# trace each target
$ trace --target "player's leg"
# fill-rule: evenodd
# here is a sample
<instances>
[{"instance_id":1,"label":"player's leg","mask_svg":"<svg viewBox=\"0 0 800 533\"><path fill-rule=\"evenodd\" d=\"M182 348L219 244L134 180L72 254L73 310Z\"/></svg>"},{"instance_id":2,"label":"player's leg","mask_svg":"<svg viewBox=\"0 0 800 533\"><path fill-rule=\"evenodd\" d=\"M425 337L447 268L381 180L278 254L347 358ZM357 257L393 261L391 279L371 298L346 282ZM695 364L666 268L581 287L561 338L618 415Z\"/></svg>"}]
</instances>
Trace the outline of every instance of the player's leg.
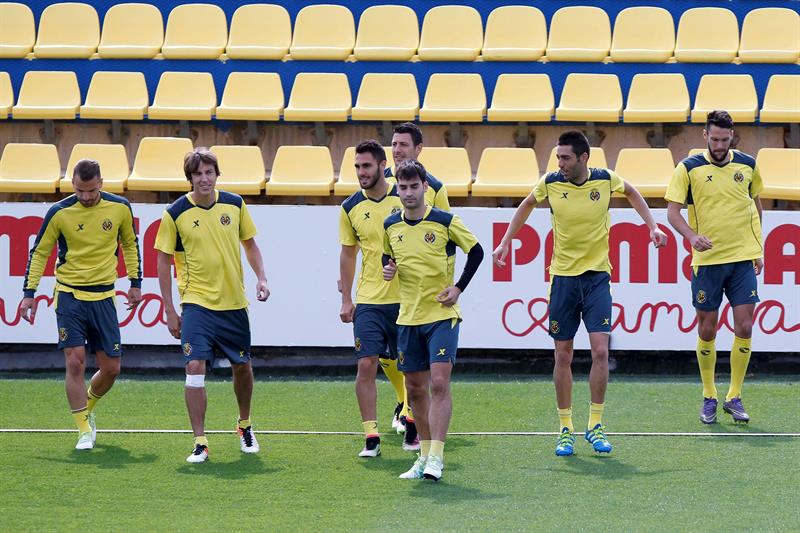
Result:
<instances>
[{"instance_id":1,"label":"player's leg","mask_svg":"<svg viewBox=\"0 0 800 533\"><path fill-rule=\"evenodd\" d=\"M121 361L122 351L119 326L114 298L107 298L100 301L84 303L89 311L89 321L87 325L88 344L89 348L95 355L98 369L92 377L87 392L87 406L89 413L89 422L91 427L93 440L96 440L96 419L95 408L97 403L112 387L121 370Z\"/></svg>"},{"instance_id":2,"label":"player's leg","mask_svg":"<svg viewBox=\"0 0 800 533\"><path fill-rule=\"evenodd\" d=\"M407 416L406 395L404 377L397 364L397 328L396 323L399 312L399 304L386 304L380 306L383 317L382 330L386 339L386 348L379 359L379 363L384 373L394 389L396 398L396 406L392 418L391 427L399 433L405 433L405 422L401 420L401 416Z\"/></svg>"},{"instance_id":3,"label":"player's leg","mask_svg":"<svg viewBox=\"0 0 800 533\"><path fill-rule=\"evenodd\" d=\"M365 444L358 456L364 457L377 457L380 453L380 436L377 420L377 393L376 380L379 357L386 349L386 339L384 331L384 320L380 305L358 304L354 314L353 325L355 352L357 359L357 373L355 383L355 390L357 402L359 406L364 434Z\"/></svg>"},{"instance_id":4,"label":"player's leg","mask_svg":"<svg viewBox=\"0 0 800 533\"><path fill-rule=\"evenodd\" d=\"M401 474L399 478L410 479L422 479L430 447L430 432L428 422L428 416L430 405L429 391L430 387L430 364L427 346L423 343L420 335L419 326L400 326L398 328L398 367L404 372L408 402L413 410L416 418L413 428L419 438L416 442L417 448L420 452L411 469ZM405 435L407 439L412 429L410 424ZM402 448L409 450L405 441Z\"/></svg>"},{"instance_id":5,"label":"player's leg","mask_svg":"<svg viewBox=\"0 0 800 533\"><path fill-rule=\"evenodd\" d=\"M583 320L589 334L592 362L589 378L590 396L590 411L585 439L591 443L595 451L609 454L613 448L605 436L602 418L609 375L609 337L611 330L611 321L612 303L610 281L610 275L605 272L587 272L581 276Z\"/></svg>"},{"instance_id":6,"label":"player's leg","mask_svg":"<svg viewBox=\"0 0 800 533\"><path fill-rule=\"evenodd\" d=\"M718 310L722 299L723 289L723 280L725 273L725 265L712 265L693 267L691 284L693 305L696 309L698 326L698 338L696 348L696 353L703 386L703 402L700 413L700 421L706 424L716 423L717 402L717 392L715 384L716 348L715 341L718 319Z\"/></svg>"},{"instance_id":7,"label":"player's leg","mask_svg":"<svg viewBox=\"0 0 800 533\"><path fill-rule=\"evenodd\" d=\"M240 447L242 452L247 453L256 453L261 450L252 428L252 423L250 419L250 411L254 382L254 378L251 361L237 363L232 363L233 386L238 405L239 413L236 430L240 440Z\"/></svg>"},{"instance_id":8,"label":"player's leg","mask_svg":"<svg viewBox=\"0 0 800 533\"><path fill-rule=\"evenodd\" d=\"M575 438L572 417L572 407L571 403L573 380L571 366L573 355L573 339L579 325L580 317L578 308L580 295L577 291L578 284L576 277L558 276L552 276L551 282L548 307L549 317L549 335L554 339L554 363L553 378L556 394L557 412L559 420L559 436L556 447L556 454L562 456L572 455Z\"/></svg>"},{"instance_id":9,"label":"player's leg","mask_svg":"<svg viewBox=\"0 0 800 533\"><path fill-rule=\"evenodd\" d=\"M181 336L182 349L184 354L186 375L184 395L188 413L194 437L193 452L186 458L189 463L200 463L206 461L209 455L208 441L204 431L204 422L207 406L207 396L205 387L206 365L213 360L213 331L214 325L210 315L210 311L192 303L182 305Z\"/></svg>"}]
</instances>

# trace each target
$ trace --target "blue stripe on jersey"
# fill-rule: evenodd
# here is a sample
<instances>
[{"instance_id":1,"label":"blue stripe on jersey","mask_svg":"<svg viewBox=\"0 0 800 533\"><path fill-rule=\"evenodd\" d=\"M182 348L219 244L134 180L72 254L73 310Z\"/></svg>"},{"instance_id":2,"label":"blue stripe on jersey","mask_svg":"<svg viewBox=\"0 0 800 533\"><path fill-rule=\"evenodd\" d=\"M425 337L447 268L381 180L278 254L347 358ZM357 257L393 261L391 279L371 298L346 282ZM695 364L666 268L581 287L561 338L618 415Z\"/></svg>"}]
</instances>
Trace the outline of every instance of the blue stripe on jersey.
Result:
<instances>
[{"instance_id":1,"label":"blue stripe on jersey","mask_svg":"<svg viewBox=\"0 0 800 533\"><path fill-rule=\"evenodd\" d=\"M611 176L607 169L599 168L590 168L590 174L587 181L598 180L604 180L611 181Z\"/></svg>"},{"instance_id":2,"label":"blue stripe on jersey","mask_svg":"<svg viewBox=\"0 0 800 533\"><path fill-rule=\"evenodd\" d=\"M73 194L52 205L44 217L42 224L29 254L29 258L28 265L23 283L23 290L27 289L28 283L29 271L31 262L34 252L37 248L46 229L54 216L61 210L75 205L78 201L77 196ZM58 240L59 260L59 264L64 263L67 249L66 242L61 235ZM63 248L63 257L62 255Z\"/></svg>"},{"instance_id":3,"label":"blue stripe on jersey","mask_svg":"<svg viewBox=\"0 0 800 533\"><path fill-rule=\"evenodd\" d=\"M456 251L456 243L451 240L447 242L446 247L446 253L448 257L455 255Z\"/></svg>"},{"instance_id":4,"label":"blue stripe on jersey","mask_svg":"<svg viewBox=\"0 0 800 533\"><path fill-rule=\"evenodd\" d=\"M702 153L687 158L682 161L682 163L686 169L687 173L691 172L694 169L699 167L704 166L709 164Z\"/></svg>"},{"instance_id":5,"label":"blue stripe on jersey","mask_svg":"<svg viewBox=\"0 0 800 533\"><path fill-rule=\"evenodd\" d=\"M130 207L130 203L126 198L110 193L101 190L101 199L111 202L120 203Z\"/></svg>"},{"instance_id":6,"label":"blue stripe on jersey","mask_svg":"<svg viewBox=\"0 0 800 533\"><path fill-rule=\"evenodd\" d=\"M174 221L184 212L188 210L195 206L188 199L185 194L178 199L174 202L168 206L166 210Z\"/></svg>"},{"instance_id":7,"label":"blue stripe on jersey","mask_svg":"<svg viewBox=\"0 0 800 533\"><path fill-rule=\"evenodd\" d=\"M551 172L545 177L545 184L549 184L557 182L563 182L566 180L561 173L557 171Z\"/></svg>"},{"instance_id":8,"label":"blue stripe on jersey","mask_svg":"<svg viewBox=\"0 0 800 533\"><path fill-rule=\"evenodd\" d=\"M402 211L397 211L399 212L394 213L387 217L384 221L384 230L388 229L389 227L402 221L401 214L402 216Z\"/></svg>"},{"instance_id":9,"label":"blue stripe on jersey","mask_svg":"<svg viewBox=\"0 0 800 533\"><path fill-rule=\"evenodd\" d=\"M453 214L441 210L437 208L432 208L428 216L425 220L428 221L438 223L448 228L451 223L453 218Z\"/></svg>"},{"instance_id":10,"label":"blue stripe on jersey","mask_svg":"<svg viewBox=\"0 0 800 533\"><path fill-rule=\"evenodd\" d=\"M732 160L733 163L742 164L751 167L751 169L755 170L755 159L751 156L745 153L741 152L737 150L732 150L733 155Z\"/></svg>"},{"instance_id":11,"label":"blue stripe on jersey","mask_svg":"<svg viewBox=\"0 0 800 533\"><path fill-rule=\"evenodd\" d=\"M237 194L224 191L220 190L217 201L218 203L232 205L237 207L241 209L242 202L242 198Z\"/></svg>"},{"instance_id":12,"label":"blue stripe on jersey","mask_svg":"<svg viewBox=\"0 0 800 533\"><path fill-rule=\"evenodd\" d=\"M347 214L361 202L366 200L365 196L360 189L350 196L342 203L342 207Z\"/></svg>"}]
</instances>

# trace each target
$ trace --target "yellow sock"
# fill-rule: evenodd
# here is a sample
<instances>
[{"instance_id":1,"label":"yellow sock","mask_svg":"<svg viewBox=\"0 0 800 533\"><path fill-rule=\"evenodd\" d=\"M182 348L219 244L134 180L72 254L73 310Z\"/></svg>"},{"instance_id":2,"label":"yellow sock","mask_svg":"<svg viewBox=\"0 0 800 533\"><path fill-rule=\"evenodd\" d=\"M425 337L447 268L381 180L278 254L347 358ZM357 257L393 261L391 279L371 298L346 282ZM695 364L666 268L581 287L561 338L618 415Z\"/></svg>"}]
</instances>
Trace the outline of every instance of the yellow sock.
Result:
<instances>
[{"instance_id":1,"label":"yellow sock","mask_svg":"<svg viewBox=\"0 0 800 533\"><path fill-rule=\"evenodd\" d=\"M736 397L741 397L742 387L745 376L748 366L751 354L751 339L743 339L735 336L730 355L731 377L730 386L726 398L726 402Z\"/></svg>"},{"instance_id":2,"label":"yellow sock","mask_svg":"<svg viewBox=\"0 0 800 533\"><path fill-rule=\"evenodd\" d=\"M568 428L570 432L574 432L574 429L572 419L572 409L573 408L569 407L565 409L558 408L557 410L559 418L560 423L559 432L564 428Z\"/></svg>"},{"instance_id":3,"label":"yellow sock","mask_svg":"<svg viewBox=\"0 0 800 533\"><path fill-rule=\"evenodd\" d=\"M401 411L400 416L404 416L413 420L413 415L408 400L407 391L404 386L403 395L403 407Z\"/></svg>"},{"instance_id":4,"label":"yellow sock","mask_svg":"<svg viewBox=\"0 0 800 533\"><path fill-rule=\"evenodd\" d=\"M202 445L207 447L208 445L208 439L204 436L196 436L194 440L195 445Z\"/></svg>"},{"instance_id":5,"label":"yellow sock","mask_svg":"<svg viewBox=\"0 0 800 533\"><path fill-rule=\"evenodd\" d=\"M436 440L430 440L430 446L429 455L438 457L443 460L443 453L445 442Z\"/></svg>"},{"instance_id":6,"label":"yellow sock","mask_svg":"<svg viewBox=\"0 0 800 533\"><path fill-rule=\"evenodd\" d=\"M430 440L420 440L420 456L422 457L426 457L429 455L432 441Z\"/></svg>"},{"instance_id":7,"label":"yellow sock","mask_svg":"<svg viewBox=\"0 0 800 533\"><path fill-rule=\"evenodd\" d=\"M715 374L716 357L715 340L705 341L698 337L696 351L703 387L703 397L717 399L717 391L715 385L714 372Z\"/></svg>"},{"instance_id":8,"label":"yellow sock","mask_svg":"<svg viewBox=\"0 0 800 533\"><path fill-rule=\"evenodd\" d=\"M72 412L75 422L80 433L90 432L91 428L88 421L89 410L85 407L80 409L73 411Z\"/></svg>"},{"instance_id":9,"label":"yellow sock","mask_svg":"<svg viewBox=\"0 0 800 533\"><path fill-rule=\"evenodd\" d=\"M398 370L397 365L397 359L380 358L379 361L381 367L395 390L397 403L405 402L405 385L403 373Z\"/></svg>"},{"instance_id":10,"label":"yellow sock","mask_svg":"<svg viewBox=\"0 0 800 533\"><path fill-rule=\"evenodd\" d=\"M588 429L592 429L598 424L602 424L602 417L604 409L604 404L598 404L590 402L590 413L588 425Z\"/></svg>"},{"instance_id":11,"label":"yellow sock","mask_svg":"<svg viewBox=\"0 0 800 533\"><path fill-rule=\"evenodd\" d=\"M89 412L93 411L97 402L103 395L96 395L92 390L90 385L87 391L87 408Z\"/></svg>"},{"instance_id":12,"label":"yellow sock","mask_svg":"<svg viewBox=\"0 0 800 533\"><path fill-rule=\"evenodd\" d=\"M239 419L238 422L238 427L242 429L244 429L251 426L252 425L250 420L249 418L247 419Z\"/></svg>"},{"instance_id":13,"label":"yellow sock","mask_svg":"<svg viewBox=\"0 0 800 533\"><path fill-rule=\"evenodd\" d=\"M363 421L362 424L365 436L370 437L379 436L378 426L377 421L374 420L370 421Z\"/></svg>"}]
</instances>

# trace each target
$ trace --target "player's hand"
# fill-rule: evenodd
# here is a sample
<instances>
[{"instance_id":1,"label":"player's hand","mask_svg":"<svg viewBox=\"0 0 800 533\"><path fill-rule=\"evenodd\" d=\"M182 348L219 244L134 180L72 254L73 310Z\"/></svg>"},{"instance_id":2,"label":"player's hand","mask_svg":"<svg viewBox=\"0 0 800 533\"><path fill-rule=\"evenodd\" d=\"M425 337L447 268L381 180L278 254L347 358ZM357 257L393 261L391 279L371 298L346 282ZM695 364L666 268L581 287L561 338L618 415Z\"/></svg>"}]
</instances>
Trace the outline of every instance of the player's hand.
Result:
<instances>
[{"instance_id":1,"label":"player's hand","mask_svg":"<svg viewBox=\"0 0 800 533\"><path fill-rule=\"evenodd\" d=\"M391 281L395 277L397 270L397 266L391 258L388 263L383 268L383 276L385 281Z\"/></svg>"},{"instance_id":2,"label":"player's hand","mask_svg":"<svg viewBox=\"0 0 800 533\"><path fill-rule=\"evenodd\" d=\"M447 307L451 307L456 304L460 295L462 291L458 287L454 286L450 286L442 291L436 296L436 300L444 306Z\"/></svg>"},{"instance_id":3,"label":"player's hand","mask_svg":"<svg viewBox=\"0 0 800 533\"><path fill-rule=\"evenodd\" d=\"M349 323L353 322L354 314L355 310L355 306L352 301L347 302L343 302L340 311L340 318L343 323Z\"/></svg>"},{"instance_id":4,"label":"player's hand","mask_svg":"<svg viewBox=\"0 0 800 533\"><path fill-rule=\"evenodd\" d=\"M179 339L181 338L181 332L182 318L174 311L166 311L167 326L170 333L174 338Z\"/></svg>"},{"instance_id":5,"label":"player's hand","mask_svg":"<svg viewBox=\"0 0 800 533\"><path fill-rule=\"evenodd\" d=\"M125 303L127 311L134 309L141 303L142 299L141 289L139 288L131 287L129 290L127 295L128 299Z\"/></svg>"},{"instance_id":6,"label":"player's hand","mask_svg":"<svg viewBox=\"0 0 800 533\"><path fill-rule=\"evenodd\" d=\"M263 302L267 300L270 295L270 291L266 280L258 280L256 287L256 296L257 300Z\"/></svg>"},{"instance_id":7,"label":"player's hand","mask_svg":"<svg viewBox=\"0 0 800 533\"><path fill-rule=\"evenodd\" d=\"M702 235L695 235L689 239L690 244L692 248L700 252L708 250L713 247L713 243L706 237Z\"/></svg>"},{"instance_id":8,"label":"player's hand","mask_svg":"<svg viewBox=\"0 0 800 533\"><path fill-rule=\"evenodd\" d=\"M495 265L499 267L504 267L506 264L506 260L509 250L509 243L502 241L493 252L493 260Z\"/></svg>"},{"instance_id":9,"label":"player's hand","mask_svg":"<svg viewBox=\"0 0 800 533\"><path fill-rule=\"evenodd\" d=\"M753 261L754 270L756 275L759 275L763 270L764 263L762 258L758 258Z\"/></svg>"},{"instance_id":10,"label":"player's hand","mask_svg":"<svg viewBox=\"0 0 800 533\"><path fill-rule=\"evenodd\" d=\"M24 297L20 303L19 307L19 311L21 318L32 325L33 325L35 318L36 312L35 299L30 297Z\"/></svg>"},{"instance_id":11,"label":"player's hand","mask_svg":"<svg viewBox=\"0 0 800 533\"><path fill-rule=\"evenodd\" d=\"M656 227L650 231L650 238L656 248L659 248L665 246L667 242L667 236L660 228Z\"/></svg>"}]
</instances>

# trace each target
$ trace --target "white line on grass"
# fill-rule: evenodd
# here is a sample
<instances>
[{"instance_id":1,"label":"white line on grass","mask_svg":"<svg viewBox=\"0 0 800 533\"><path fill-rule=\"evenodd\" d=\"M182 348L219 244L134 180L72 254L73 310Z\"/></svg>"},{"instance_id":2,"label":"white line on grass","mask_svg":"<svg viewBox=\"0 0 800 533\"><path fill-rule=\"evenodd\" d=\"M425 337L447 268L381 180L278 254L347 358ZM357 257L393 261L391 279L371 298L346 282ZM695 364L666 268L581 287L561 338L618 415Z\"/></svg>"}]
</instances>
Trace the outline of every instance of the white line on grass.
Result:
<instances>
[{"instance_id":1,"label":"white line on grass","mask_svg":"<svg viewBox=\"0 0 800 533\"><path fill-rule=\"evenodd\" d=\"M608 432L607 435L618 436L667 437L800 437L800 433L775 433L717 432L713 433L693 432ZM253 432L257 434L274 435L363 435L362 432L328 431L296 430L265 430ZM450 436L552 436L560 434L556 432L518 432L509 431L505 432L453 432L447 434ZM187 434L192 432L188 429L98 429L98 433L135 433L158 434ZM74 433L75 429L0 428L0 433ZM206 430L205 433L214 434L234 433L227 430Z\"/></svg>"}]
</instances>

